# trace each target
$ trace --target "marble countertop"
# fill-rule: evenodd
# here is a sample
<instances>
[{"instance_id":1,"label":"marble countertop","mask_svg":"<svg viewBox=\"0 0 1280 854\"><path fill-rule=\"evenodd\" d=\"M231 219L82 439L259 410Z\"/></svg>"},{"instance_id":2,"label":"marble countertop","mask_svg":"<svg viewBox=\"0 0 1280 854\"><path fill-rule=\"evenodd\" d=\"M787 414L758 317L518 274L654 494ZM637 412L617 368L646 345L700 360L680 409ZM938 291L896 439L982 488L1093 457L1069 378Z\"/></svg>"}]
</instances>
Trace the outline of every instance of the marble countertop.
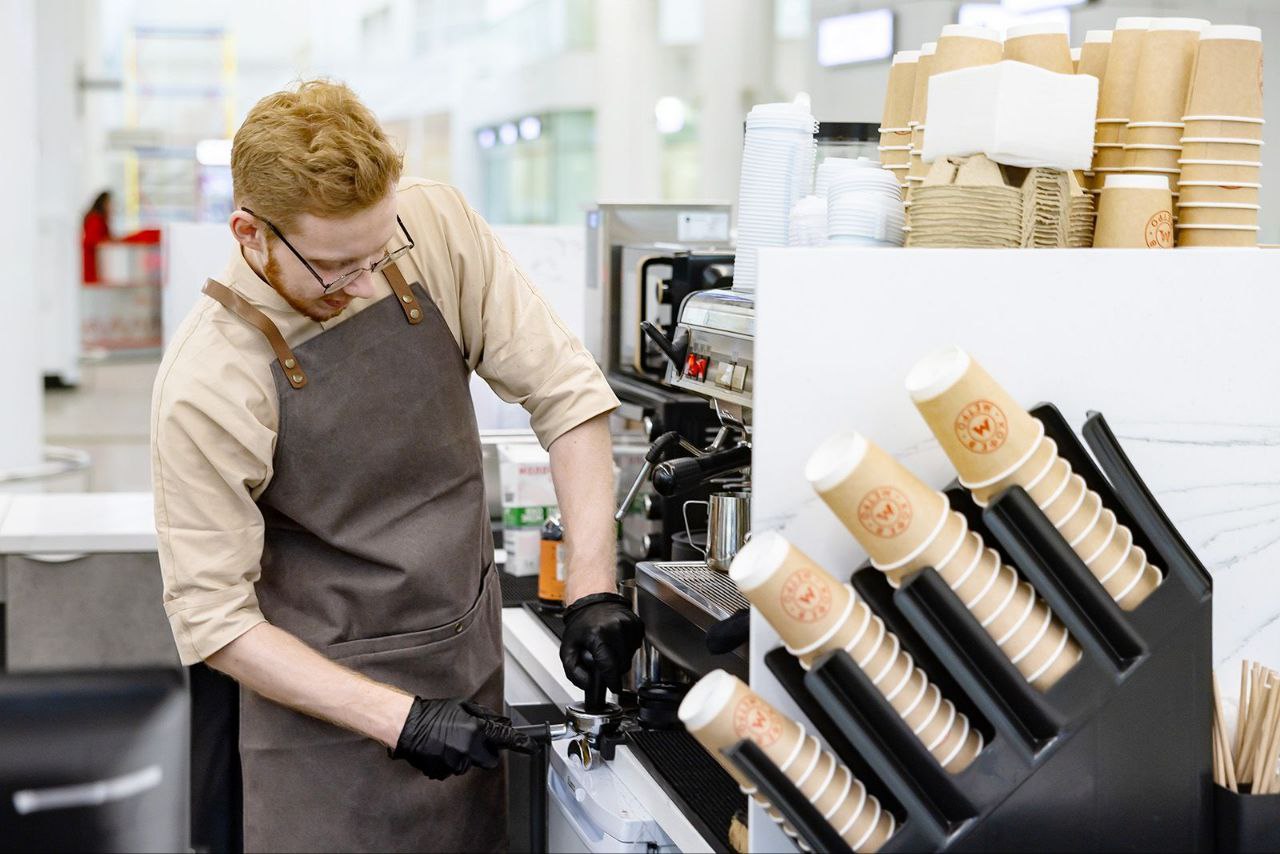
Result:
<instances>
[{"instance_id":1,"label":"marble countertop","mask_svg":"<svg viewBox=\"0 0 1280 854\"><path fill-rule=\"evenodd\" d=\"M157 548L152 494L143 493L64 493L0 495L0 554L69 554L106 552L127 553L154 552Z\"/></svg>"}]
</instances>

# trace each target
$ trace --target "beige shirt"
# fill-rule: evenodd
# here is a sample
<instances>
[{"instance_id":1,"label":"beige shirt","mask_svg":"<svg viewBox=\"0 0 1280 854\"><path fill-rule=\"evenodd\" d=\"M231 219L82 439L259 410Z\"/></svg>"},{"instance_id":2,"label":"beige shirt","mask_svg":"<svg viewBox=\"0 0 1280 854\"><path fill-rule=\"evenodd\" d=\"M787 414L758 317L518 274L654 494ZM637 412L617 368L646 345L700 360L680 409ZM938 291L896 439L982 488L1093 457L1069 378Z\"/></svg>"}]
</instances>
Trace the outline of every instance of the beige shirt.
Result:
<instances>
[{"instance_id":1,"label":"beige shirt","mask_svg":"<svg viewBox=\"0 0 1280 854\"><path fill-rule=\"evenodd\" d=\"M206 658L263 620L255 594L264 542L264 522L256 500L271 482L278 420L278 400L272 372L279 369L264 335L204 295L177 331L164 357L153 392L151 435L155 511L166 611L184 665ZM408 281L421 281L443 316L469 366L505 401L521 404L531 415L532 428L545 448L570 429L619 405L588 350L561 322L490 230L453 187L426 180L405 178L397 189L397 211L415 242L415 249L397 263ZM383 275L376 275L374 297L355 300L334 320L318 324L295 311L251 269L237 248L219 281L244 297L275 323L293 348L392 293Z\"/></svg>"}]
</instances>

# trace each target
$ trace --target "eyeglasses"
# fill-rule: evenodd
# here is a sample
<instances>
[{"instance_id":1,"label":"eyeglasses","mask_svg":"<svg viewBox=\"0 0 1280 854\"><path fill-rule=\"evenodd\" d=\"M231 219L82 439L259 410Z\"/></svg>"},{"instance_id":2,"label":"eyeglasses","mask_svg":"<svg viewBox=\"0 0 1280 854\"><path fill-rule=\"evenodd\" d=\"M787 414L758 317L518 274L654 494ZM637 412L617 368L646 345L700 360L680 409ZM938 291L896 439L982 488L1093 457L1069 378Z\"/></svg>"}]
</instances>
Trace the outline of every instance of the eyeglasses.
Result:
<instances>
[{"instance_id":1,"label":"eyeglasses","mask_svg":"<svg viewBox=\"0 0 1280 854\"><path fill-rule=\"evenodd\" d=\"M341 289L363 273L376 274L384 270L415 247L415 243L398 214L396 218L397 224L408 242L406 246L399 247L386 253L382 259L368 267L360 267L343 274L332 281L326 283L304 256L295 249L275 225L246 207L240 207L244 212L264 222L314 277L321 286L325 295L336 289Z\"/></svg>"}]
</instances>

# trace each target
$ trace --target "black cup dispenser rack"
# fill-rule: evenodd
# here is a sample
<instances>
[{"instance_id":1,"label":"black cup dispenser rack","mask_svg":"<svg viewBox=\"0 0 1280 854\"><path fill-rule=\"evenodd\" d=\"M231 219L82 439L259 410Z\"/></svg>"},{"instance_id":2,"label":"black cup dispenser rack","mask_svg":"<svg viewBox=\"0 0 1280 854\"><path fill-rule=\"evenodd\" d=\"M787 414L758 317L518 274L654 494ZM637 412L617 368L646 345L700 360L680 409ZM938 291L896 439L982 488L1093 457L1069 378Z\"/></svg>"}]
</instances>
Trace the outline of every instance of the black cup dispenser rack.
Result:
<instances>
[{"instance_id":1,"label":"black cup dispenser rack","mask_svg":"<svg viewBox=\"0 0 1280 854\"><path fill-rule=\"evenodd\" d=\"M767 654L764 661L835 752L897 818L900 826L880 851L1211 851L1214 837L1211 762L1211 578L1154 500L1100 413L1091 413L1082 431L1102 467L1101 471L1054 405L1043 404L1033 410L1063 455L1164 573L1162 584L1133 612L1120 609L1021 487L1011 487L981 511L957 483L946 490L953 507L1036 588L1083 649L1080 662L1044 694L1029 685L932 567L919 571L894 591L880 572L866 564L854 574L852 582L916 661L984 734L986 747L968 768L955 776L945 771L846 652L823 655L808 673L782 647ZM814 851L848 851L795 786L752 743L742 742L728 753L739 769L765 793Z\"/></svg>"}]
</instances>

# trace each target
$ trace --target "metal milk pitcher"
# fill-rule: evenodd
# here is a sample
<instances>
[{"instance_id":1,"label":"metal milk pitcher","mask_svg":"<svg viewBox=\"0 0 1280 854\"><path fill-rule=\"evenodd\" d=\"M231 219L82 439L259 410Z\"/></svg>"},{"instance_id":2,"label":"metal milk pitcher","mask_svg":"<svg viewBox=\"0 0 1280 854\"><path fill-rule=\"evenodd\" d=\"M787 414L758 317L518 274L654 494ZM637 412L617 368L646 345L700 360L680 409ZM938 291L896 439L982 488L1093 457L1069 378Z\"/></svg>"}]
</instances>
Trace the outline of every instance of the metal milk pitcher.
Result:
<instances>
[{"instance_id":1,"label":"metal milk pitcher","mask_svg":"<svg viewBox=\"0 0 1280 854\"><path fill-rule=\"evenodd\" d=\"M707 546L703 553L710 569L728 573L732 560L749 537L750 523L750 490L745 489L728 492L713 493L708 501L686 501L683 508L686 532L689 532L688 509L690 505L706 505L708 514L707 537Z\"/></svg>"}]
</instances>

